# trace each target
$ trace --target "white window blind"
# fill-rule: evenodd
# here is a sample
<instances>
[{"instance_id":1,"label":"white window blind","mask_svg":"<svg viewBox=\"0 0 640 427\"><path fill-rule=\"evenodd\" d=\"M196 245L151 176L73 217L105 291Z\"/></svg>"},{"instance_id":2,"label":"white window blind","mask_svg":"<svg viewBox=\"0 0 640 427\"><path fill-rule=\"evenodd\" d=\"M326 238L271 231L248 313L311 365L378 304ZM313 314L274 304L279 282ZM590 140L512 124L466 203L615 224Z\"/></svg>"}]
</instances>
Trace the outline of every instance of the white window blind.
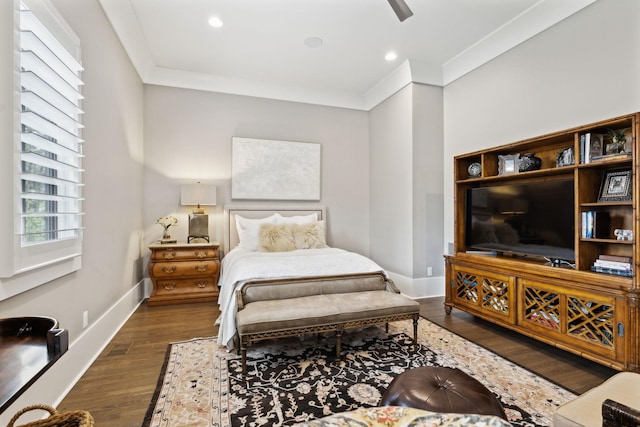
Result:
<instances>
[{"instance_id":1,"label":"white window blind","mask_svg":"<svg viewBox=\"0 0 640 427\"><path fill-rule=\"evenodd\" d=\"M76 52L70 52L22 0L20 4L20 100L21 104L20 121L21 125L20 174L21 207L20 244L24 246L68 239L77 239L81 237L82 193L82 144L81 75L82 67Z\"/></svg>"}]
</instances>

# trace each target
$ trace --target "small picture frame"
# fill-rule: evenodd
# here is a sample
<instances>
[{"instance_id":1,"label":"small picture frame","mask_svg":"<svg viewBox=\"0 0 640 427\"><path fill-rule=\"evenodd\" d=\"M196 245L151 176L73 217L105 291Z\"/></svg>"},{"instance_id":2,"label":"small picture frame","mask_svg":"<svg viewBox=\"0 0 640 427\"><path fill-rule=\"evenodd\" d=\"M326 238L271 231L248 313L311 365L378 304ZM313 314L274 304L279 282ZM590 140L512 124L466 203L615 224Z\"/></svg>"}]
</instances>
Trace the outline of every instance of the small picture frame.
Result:
<instances>
[{"instance_id":1,"label":"small picture frame","mask_svg":"<svg viewBox=\"0 0 640 427\"><path fill-rule=\"evenodd\" d=\"M556 167L560 167L572 165L574 164L574 151L573 147L569 147L559 152L556 156Z\"/></svg>"},{"instance_id":2,"label":"small picture frame","mask_svg":"<svg viewBox=\"0 0 640 427\"><path fill-rule=\"evenodd\" d=\"M597 134L589 133L587 139L589 145L588 150L589 162L595 158L604 154L604 134Z\"/></svg>"},{"instance_id":3,"label":"small picture frame","mask_svg":"<svg viewBox=\"0 0 640 427\"><path fill-rule=\"evenodd\" d=\"M517 173L519 172L519 168L520 154L506 155L498 155L498 161L499 159L498 168L498 174L501 175Z\"/></svg>"},{"instance_id":4,"label":"small picture frame","mask_svg":"<svg viewBox=\"0 0 640 427\"><path fill-rule=\"evenodd\" d=\"M598 202L605 202L626 201L631 200L632 184L632 176L631 169L621 170L605 171L602 180Z\"/></svg>"}]
</instances>

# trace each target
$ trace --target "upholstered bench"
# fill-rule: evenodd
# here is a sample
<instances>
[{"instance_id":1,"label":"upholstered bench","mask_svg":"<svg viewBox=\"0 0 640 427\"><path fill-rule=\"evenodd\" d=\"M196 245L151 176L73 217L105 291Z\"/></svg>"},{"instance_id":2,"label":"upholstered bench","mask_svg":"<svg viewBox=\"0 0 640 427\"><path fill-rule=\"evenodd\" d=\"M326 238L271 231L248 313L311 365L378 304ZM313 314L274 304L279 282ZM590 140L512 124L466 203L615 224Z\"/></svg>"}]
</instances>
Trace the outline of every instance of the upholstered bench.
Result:
<instances>
[{"instance_id":1,"label":"upholstered bench","mask_svg":"<svg viewBox=\"0 0 640 427\"><path fill-rule=\"evenodd\" d=\"M313 333L336 332L336 360L340 359L342 334L344 330L376 324L387 324L393 321L412 319L414 347L417 341L417 328L419 316L419 303L399 293L392 281L380 273L369 273L358 277L350 276L344 278L334 277L326 278L326 283L319 277L246 282L236 293L238 308L236 316L237 335L240 342L243 375L246 375L246 354L248 345L254 341Z\"/></svg>"},{"instance_id":2,"label":"upholstered bench","mask_svg":"<svg viewBox=\"0 0 640 427\"><path fill-rule=\"evenodd\" d=\"M574 399L558 407L555 411L553 421L555 427L599 427L603 425L602 411L605 400L609 399L635 409L640 409L640 373L622 372L616 374L600 385L586 392Z\"/></svg>"},{"instance_id":3,"label":"upholstered bench","mask_svg":"<svg viewBox=\"0 0 640 427\"><path fill-rule=\"evenodd\" d=\"M481 383L460 370L455 368L439 367L421 367L407 370L394 378L382 397L379 406L393 406L410 407L437 412L471 414L492 415L508 420L500 401Z\"/></svg>"}]
</instances>

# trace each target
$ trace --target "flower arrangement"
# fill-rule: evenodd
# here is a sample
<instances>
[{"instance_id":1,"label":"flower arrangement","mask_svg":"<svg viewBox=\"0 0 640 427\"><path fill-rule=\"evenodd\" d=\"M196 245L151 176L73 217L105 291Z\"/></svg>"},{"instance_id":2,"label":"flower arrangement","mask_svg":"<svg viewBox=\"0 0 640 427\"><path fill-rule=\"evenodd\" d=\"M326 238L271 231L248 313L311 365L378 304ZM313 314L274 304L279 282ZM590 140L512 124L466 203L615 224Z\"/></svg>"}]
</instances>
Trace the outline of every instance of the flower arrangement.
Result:
<instances>
[{"instance_id":1,"label":"flower arrangement","mask_svg":"<svg viewBox=\"0 0 640 427\"><path fill-rule=\"evenodd\" d=\"M168 231L170 227L178 224L178 220L176 217L172 216L165 216L158 219L157 219L156 223L160 224L163 228L163 239L170 239L170 236Z\"/></svg>"}]
</instances>

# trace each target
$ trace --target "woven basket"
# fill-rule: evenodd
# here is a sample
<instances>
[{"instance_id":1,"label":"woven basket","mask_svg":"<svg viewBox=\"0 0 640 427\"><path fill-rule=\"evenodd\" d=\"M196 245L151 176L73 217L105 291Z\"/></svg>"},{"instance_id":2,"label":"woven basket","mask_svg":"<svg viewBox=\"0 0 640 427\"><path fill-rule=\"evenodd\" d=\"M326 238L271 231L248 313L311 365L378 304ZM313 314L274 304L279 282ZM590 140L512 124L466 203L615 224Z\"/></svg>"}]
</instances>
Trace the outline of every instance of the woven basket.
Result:
<instances>
[{"instance_id":1,"label":"woven basket","mask_svg":"<svg viewBox=\"0 0 640 427\"><path fill-rule=\"evenodd\" d=\"M31 422L16 427L94 427L94 422L93 418L89 412L80 410L60 413L54 408L52 406L40 404L35 405L27 406L16 413L10 421L7 427L14 427L14 424L20 416L29 411L38 409L47 411L51 414L48 418Z\"/></svg>"}]
</instances>

